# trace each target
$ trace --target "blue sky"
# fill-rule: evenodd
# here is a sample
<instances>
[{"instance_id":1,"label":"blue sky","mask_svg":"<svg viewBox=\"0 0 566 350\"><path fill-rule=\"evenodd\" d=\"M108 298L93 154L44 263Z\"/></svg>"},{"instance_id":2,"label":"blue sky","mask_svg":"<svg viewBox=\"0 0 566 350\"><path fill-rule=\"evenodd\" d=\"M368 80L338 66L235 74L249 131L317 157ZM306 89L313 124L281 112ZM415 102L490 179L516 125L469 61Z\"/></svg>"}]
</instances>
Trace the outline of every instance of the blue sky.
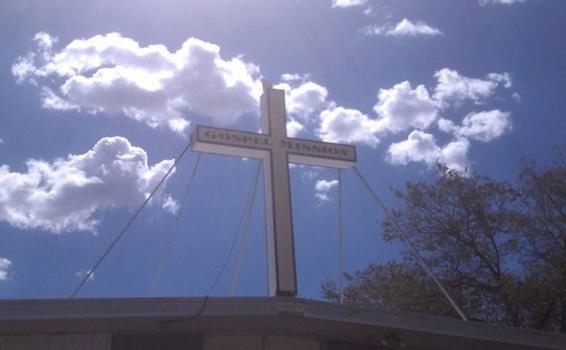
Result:
<instances>
[{"instance_id":1,"label":"blue sky","mask_svg":"<svg viewBox=\"0 0 566 350\"><path fill-rule=\"evenodd\" d=\"M288 133L301 137L356 144L358 152L358 167L391 208L398 204L390 192L410 181L435 179L434 162L441 161L464 173L476 172L503 180L514 180L522 159L548 164L556 148L565 146L566 104L563 94L566 77L566 2L547 0L388 1L382 0L289 0L110 1L4 1L0 6L0 91L0 298L40 298L65 297L70 293L180 152L194 126L201 124L256 131L259 127L258 104L262 78L287 91ZM236 234L257 161L204 155L154 295L204 295L220 269ZM83 288L80 297L131 296L147 295L196 155L188 153L160 193ZM291 170L299 296L319 299L322 280L338 277L336 170L294 166ZM400 247L381 240L381 214L352 172L343 175L346 271L396 258ZM266 262L262 186L260 182L236 295L266 295ZM228 295L234 266L233 256L212 295Z\"/></svg>"}]
</instances>

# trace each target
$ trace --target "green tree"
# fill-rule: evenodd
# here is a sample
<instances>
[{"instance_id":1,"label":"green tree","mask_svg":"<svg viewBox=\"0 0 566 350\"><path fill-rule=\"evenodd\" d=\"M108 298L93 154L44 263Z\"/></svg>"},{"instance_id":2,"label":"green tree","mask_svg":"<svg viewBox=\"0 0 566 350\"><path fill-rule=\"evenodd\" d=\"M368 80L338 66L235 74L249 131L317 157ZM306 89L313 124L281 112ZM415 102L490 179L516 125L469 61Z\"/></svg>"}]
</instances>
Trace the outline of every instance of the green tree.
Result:
<instances>
[{"instance_id":1,"label":"green tree","mask_svg":"<svg viewBox=\"0 0 566 350\"><path fill-rule=\"evenodd\" d=\"M440 177L433 183L419 182L407 184L405 191L396 193L402 206L391 214L395 219L383 222L383 236L386 241L403 241L400 231L411 241L427 264L469 318L497 324L544 329L555 329L565 317L563 308L566 260L564 235L566 200L565 167L561 165L539 173L525 166L518 187L476 175L466 176L440 165ZM408 250L403 250L401 261L370 265L365 270L346 275L347 285L344 292L346 302L397 310L457 316L450 305ZM323 296L330 300L339 300L338 290L331 280L322 285ZM545 215L553 217L557 222L550 227ZM539 188L541 178L545 188Z\"/></svg>"},{"instance_id":2,"label":"green tree","mask_svg":"<svg viewBox=\"0 0 566 350\"><path fill-rule=\"evenodd\" d=\"M559 328L561 332L566 332L566 163L564 154L559 154L558 160L554 164L542 171L538 169L531 163L524 166L519 179L523 208L523 219L518 227L524 238L524 246L523 265L531 274L536 291L532 296L531 302L537 305L535 328L542 328L547 327Z\"/></svg>"}]
</instances>

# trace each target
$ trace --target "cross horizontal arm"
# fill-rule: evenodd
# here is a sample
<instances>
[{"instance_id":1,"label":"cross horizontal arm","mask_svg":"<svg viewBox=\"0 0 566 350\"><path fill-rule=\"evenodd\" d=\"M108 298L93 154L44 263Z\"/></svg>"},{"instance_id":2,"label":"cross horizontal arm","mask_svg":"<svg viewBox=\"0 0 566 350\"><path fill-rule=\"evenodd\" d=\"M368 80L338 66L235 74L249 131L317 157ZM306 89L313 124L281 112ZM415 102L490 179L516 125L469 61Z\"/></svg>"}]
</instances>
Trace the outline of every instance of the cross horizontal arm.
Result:
<instances>
[{"instance_id":1,"label":"cross horizontal arm","mask_svg":"<svg viewBox=\"0 0 566 350\"><path fill-rule=\"evenodd\" d=\"M294 163L344 169L352 167L356 161L356 150L354 146L341 144L294 138L287 138L280 141L280 147L284 147L289 156L289 161Z\"/></svg>"},{"instance_id":2,"label":"cross horizontal arm","mask_svg":"<svg viewBox=\"0 0 566 350\"><path fill-rule=\"evenodd\" d=\"M201 126L197 126L192 138L192 150L205 152L245 157L261 158L265 157L265 152L276 148L288 154L289 162L295 163L344 169L349 168L356 162L356 151L355 146L295 138L287 138L277 139L268 134L264 134Z\"/></svg>"},{"instance_id":3,"label":"cross horizontal arm","mask_svg":"<svg viewBox=\"0 0 566 350\"><path fill-rule=\"evenodd\" d=\"M269 135L250 132L232 130L205 126L197 126L194 131L191 140L192 150L195 151L238 156L256 158L263 158L266 152L272 148L272 142Z\"/></svg>"}]
</instances>

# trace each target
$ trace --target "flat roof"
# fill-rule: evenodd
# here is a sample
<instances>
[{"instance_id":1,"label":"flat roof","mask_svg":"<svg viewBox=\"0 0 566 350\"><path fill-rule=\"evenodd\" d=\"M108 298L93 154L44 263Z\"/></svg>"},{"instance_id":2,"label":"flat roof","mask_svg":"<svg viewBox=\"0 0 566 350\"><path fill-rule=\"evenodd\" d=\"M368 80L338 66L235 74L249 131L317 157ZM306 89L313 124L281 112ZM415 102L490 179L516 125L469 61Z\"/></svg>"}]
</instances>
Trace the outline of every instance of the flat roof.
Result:
<instances>
[{"instance_id":1,"label":"flat roof","mask_svg":"<svg viewBox=\"0 0 566 350\"><path fill-rule=\"evenodd\" d=\"M0 335L29 334L102 332L115 334L168 332L213 333L219 332L268 333L305 337L340 340L379 345L390 333L396 333L407 349L480 349L484 350L497 349L521 350L534 349L566 349L566 335L532 330L490 325L485 323L411 313L369 309L350 305L343 305L297 298L269 297L174 297L168 298L49 299L45 300L0 300Z\"/></svg>"}]
</instances>

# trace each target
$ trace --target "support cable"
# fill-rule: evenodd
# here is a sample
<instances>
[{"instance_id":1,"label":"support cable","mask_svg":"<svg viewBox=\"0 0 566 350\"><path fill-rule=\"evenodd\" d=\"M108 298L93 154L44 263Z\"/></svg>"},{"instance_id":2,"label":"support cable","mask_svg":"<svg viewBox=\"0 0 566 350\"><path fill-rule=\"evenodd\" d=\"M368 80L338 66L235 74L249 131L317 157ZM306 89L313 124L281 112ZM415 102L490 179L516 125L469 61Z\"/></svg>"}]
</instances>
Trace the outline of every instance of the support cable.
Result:
<instances>
[{"instance_id":1,"label":"support cable","mask_svg":"<svg viewBox=\"0 0 566 350\"><path fill-rule=\"evenodd\" d=\"M342 196L342 169L337 169L338 177L338 229L339 251L339 283L340 299L340 303L344 303L344 255L343 232L343 219Z\"/></svg>"},{"instance_id":2,"label":"support cable","mask_svg":"<svg viewBox=\"0 0 566 350\"><path fill-rule=\"evenodd\" d=\"M169 253L171 249L174 238L178 230L178 226L182 212L183 212L194 179L201 159L202 153L198 153L197 159L194 165L181 200L180 206L175 214L175 220L173 224L167 237L166 244L162 253L159 260L158 270L157 270L149 290L148 292L148 296L151 296L154 292L164 267L166 258Z\"/></svg>"},{"instance_id":3,"label":"support cable","mask_svg":"<svg viewBox=\"0 0 566 350\"><path fill-rule=\"evenodd\" d=\"M368 191L383 211L385 215L394 225L400 236L402 241L405 243L409 250L432 280L433 280L459 316L465 321L469 321L464 313L438 279L419 253L416 248L404 233L395 219L387 207L377 194L371 187L367 181L362 175L356 166L352 166L354 171Z\"/></svg>"},{"instance_id":4,"label":"support cable","mask_svg":"<svg viewBox=\"0 0 566 350\"><path fill-rule=\"evenodd\" d=\"M248 198L245 211L243 223L241 226L240 239L236 261L231 285L230 296L234 296L236 288L241 264L241 260L245 249L246 240L249 233L249 226L254 202L258 185L258 181L262 163L258 162L253 181L251 189L251 193Z\"/></svg>"},{"instance_id":5,"label":"support cable","mask_svg":"<svg viewBox=\"0 0 566 350\"><path fill-rule=\"evenodd\" d=\"M68 298L71 299L75 298L78 293L106 257L112 250L118 242L124 235L132 224L154 196L162 185L166 180L186 153L192 144L189 142L182 151L165 174L142 204L134 213L119 233L103 253L90 270L88 270L81 282L73 291Z\"/></svg>"},{"instance_id":6,"label":"support cable","mask_svg":"<svg viewBox=\"0 0 566 350\"><path fill-rule=\"evenodd\" d=\"M240 235L240 231L238 230L233 240L229 251L226 257L220 270L216 276L213 282L207 291L197 312L194 316L187 318L180 318L169 320L161 321L160 323L162 327L166 327L170 324L179 323L191 322L196 320L200 318L203 314L206 307L208 303L209 298L212 292L220 280L229 262L235 248L237 242ZM259 177L257 175L253 181L253 188L255 188ZM244 216L242 216L240 222L240 227L244 220ZM258 167L262 168L261 167L261 163L262 162L258 161Z\"/></svg>"}]
</instances>

